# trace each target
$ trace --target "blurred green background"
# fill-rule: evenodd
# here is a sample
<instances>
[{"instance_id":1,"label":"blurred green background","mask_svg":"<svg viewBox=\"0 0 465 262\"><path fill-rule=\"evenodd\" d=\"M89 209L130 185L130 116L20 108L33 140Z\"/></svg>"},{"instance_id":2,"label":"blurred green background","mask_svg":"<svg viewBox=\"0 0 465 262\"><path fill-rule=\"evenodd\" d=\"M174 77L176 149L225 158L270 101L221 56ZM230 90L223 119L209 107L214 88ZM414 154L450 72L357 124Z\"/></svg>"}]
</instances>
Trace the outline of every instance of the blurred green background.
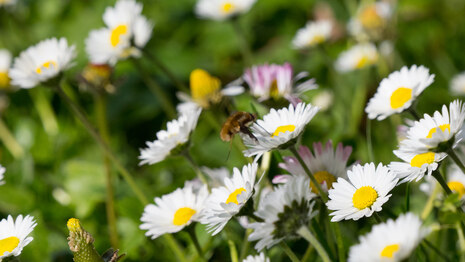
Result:
<instances>
[{"instance_id":1,"label":"blurred green background","mask_svg":"<svg viewBox=\"0 0 465 262\"><path fill-rule=\"evenodd\" d=\"M252 50L254 64L292 62L296 72L308 71L320 86L320 90L308 92L306 101L311 102L313 97L324 89L334 94L333 103L327 111L318 113L307 129L302 142L310 146L312 142L331 140L353 146L354 150L350 162L357 160L388 163L395 158L391 151L397 147L396 126L402 123L403 116L395 116L383 121L368 121L363 111L366 101L365 90L372 94L383 77L404 65L420 64L429 68L436 76L435 82L423 92L417 107L420 113L431 113L452 99L448 91L449 80L454 75L465 69L465 0L405 0L397 3L390 36L394 49L386 65L344 74L336 73L329 65L342 51L356 42L347 36L306 52L292 50L291 43L296 31L313 18L314 7L319 1L305 0L258 0L249 13L239 17ZM79 218L86 229L95 237L97 250L101 253L110 247L105 210L105 184L103 158L100 149L53 91L43 87L34 89L3 93L10 105L2 112L2 118L24 150L24 156L15 159L2 143L0 154L0 163L8 169L5 175L6 184L0 187L0 217L29 213L37 219L38 225L33 232L34 241L22 251L21 261L70 261L71 254L67 246L66 220L71 217ZM154 140L156 131L164 128L168 119L162 110L156 97L149 90L130 60L117 63L114 74L116 92L108 96L107 116L112 147L149 199L166 194L183 185L184 181L195 177L195 173L183 158L172 158L151 166L138 166L139 148L144 147L146 141ZM144 5L143 14L156 23L147 48L159 57L187 86L190 72L196 68L202 68L219 77L224 85L242 75L244 69L238 39L230 23L198 19L193 12L195 0L157 1L141 1ZM0 48L6 48L16 55L29 46L49 37L64 37L77 46L78 54L75 65L66 73L70 84L69 89L95 122L95 103L91 93L79 91L76 82L77 76L88 62L84 49L84 41L90 30L103 26L102 15L106 6L114 5L114 1L80 0L19 0L18 6L10 10L0 9ZM152 241L138 228L143 207L122 179L115 180L115 193L117 222L121 251L127 254L127 261L173 261L173 255L162 238ZM239 152L233 148L230 158L226 161L229 144L220 141L217 128L206 120L204 112L193 135L192 155L199 164L211 167L226 166L230 168L244 164ZM46 130L37 109L37 97L47 98L56 116L57 132ZM323 1L332 8L336 19L343 24L347 22L359 2L353 0L339 1ZM151 69L151 74L166 91L174 103L178 103L173 84L148 59L142 58L145 67ZM211 245L216 248L212 261L230 260L224 233L211 240ZM229 234L239 245L244 232L235 221L229 224ZM174 235L187 248L189 257L195 253L185 232ZM242 110L251 111L249 96L243 95L235 101ZM273 157L269 177L282 173ZM281 252L275 249L270 252L274 262L283 259ZM200 225L198 229L203 245L210 240ZM402 198L391 200L389 207L395 212ZM367 141L367 131L371 129L372 157ZM348 221L345 230L364 225ZM415 188L414 192L420 201L426 197ZM303 246L305 242L295 242L294 247Z\"/></svg>"}]
</instances>

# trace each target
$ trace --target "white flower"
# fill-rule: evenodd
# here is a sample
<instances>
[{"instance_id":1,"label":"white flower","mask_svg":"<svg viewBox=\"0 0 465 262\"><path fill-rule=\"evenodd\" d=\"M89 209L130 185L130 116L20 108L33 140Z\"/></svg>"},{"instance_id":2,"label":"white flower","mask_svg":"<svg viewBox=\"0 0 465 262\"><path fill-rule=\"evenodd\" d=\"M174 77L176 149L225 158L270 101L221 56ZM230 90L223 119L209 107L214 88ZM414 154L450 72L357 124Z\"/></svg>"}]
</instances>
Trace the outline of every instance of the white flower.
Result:
<instances>
[{"instance_id":1,"label":"white flower","mask_svg":"<svg viewBox=\"0 0 465 262\"><path fill-rule=\"evenodd\" d=\"M390 197L389 191L395 187L398 181L394 174L392 174L388 168L380 163L376 168L373 162L363 166L359 165L355 165L347 174L349 181L342 178L338 178L337 182L333 184L333 189L329 190L329 200L326 204L329 210L335 210L330 215L334 216L330 221L335 222L345 219L346 220L352 219L357 220L365 216L369 218L375 211L378 212L382 210L382 206Z\"/></svg>"},{"instance_id":2,"label":"white flower","mask_svg":"<svg viewBox=\"0 0 465 262\"><path fill-rule=\"evenodd\" d=\"M408 258L421 241L430 231L429 229L422 227L422 221L415 215L411 213L407 213L399 216L395 221L391 219L384 223L373 226L371 232L365 235L360 237L360 244L350 247L348 262L352 262L398 262Z\"/></svg>"},{"instance_id":3,"label":"white flower","mask_svg":"<svg viewBox=\"0 0 465 262\"><path fill-rule=\"evenodd\" d=\"M44 82L56 76L61 72L67 69L72 65L71 63L76 54L75 51L75 46L69 46L67 40L64 38L51 38L42 41L22 52L14 61L13 66L10 70L9 75L11 79L11 84L24 88L32 88L38 85L39 83Z\"/></svg>"},{"instance_id":4,"label":"white flower","mask_svg":"<svg viewBox=\"0 0 465 262\"><path fill-rule=\"evenodd\" d=\"M399 113L410 107L415 99L422 93L424 89L430 85L434 80L435 74L429 74L429 69L422 66L413 65L410 69L405 66L398 71L391 73L388 77L383 79L380 84L375 95L370 100L365 110L368 114L369 119L377 118L378 120L382 120L395 113Z\"/></svg>"},{"instance_id":5,"label":"white flower","mask_svg":"<svg viewBox=\"0 0 465 262\"><path fill-rule=\"evenodd\" d=\"M12 56L11 54L8 50L4 49L0 49L0 88L4 88L9 86L10 78L9 80L8 72L11 65Z\"/></svg>"},{"instance_id":6,"label":"white flower","mask_svg":"<svg viewBox=\"0 0 465 262\"><path fill-rule=\"evenodd\" d=\"M164 196L155 198L155 204L150 204L145 207L144 212L141 218L141 222L140 229L147 230L146 235L154 239L166 233L174 233L179 231L190 224L194 221L199 221L200 214L204 206L204 202L208 196L208 190L205 185L196 192L192 186L187 186L183 188L178 188L173 192Z\"/></svg>"},{"instance_id":7,"label":"white flower","mask_svg":"<svg viewBox=\"0 0 465 262\"><path fill-rule=\"evenodd\" d=\"M17 2L17 0L1 0L0 3L0 9L3 6L11 6L16 4Z\"/></svg>"},{"instance_id":8,"label":"white flower","mask_svg":"<svg viewBox=\"0 0 465 262\"><path fill-rule=\"evenodd\" d=\"M455 165L451 165L448 169L448 175L447 184L451 190L452 191L459 194L460 199L465 199L465 174L460 170L458 166L454 164Z\"/></svg>"},{"instance_id":9,"label":"white flower","mask_svg":"<svg viewBox=\"0 0 465 262\"><path fill-rule=\"evenodd\" d=\"M432 172L438 168L438 163L444 159L447 155L444 153L435 153L430 151L413 153L414 152L407 152L400 150L395 150L394 154L405 162L390 162L389 167L399 180L399 184L406 182L410 182L414 180L418 182L425 175L430 176Z\"/></svg>"},{"instance_id":10,"label":"white flower","mask_svg":"<svg viewBox=\"0 0 465 262\"><path fill-rule=\"evenodd\" d=\"M320 182L322 189L327 192L328 190L332 188L332 184L336 181L338 177L347 178L347 162L353 148L349 146L343 147L342 143L339 143L336 150L333 149L332 141L328 141L324 148L321 142L313 144L314 156L308 147L302 146L298 149L298 153L302 158L307 166L310 170L317 181ZM295 157L287 156L289 157L284 157L284 163L280 163L278 166L296 176L299 175L308 176L298 161ZM312 182L311 184L312 192L314 193L318 193L317 189Z\"/></svg>"},{"instance_id":11,"label":"white flower","mask_svg":"<svg viewBox=\"0 0 465 262\"><path fill-rule=\"evenodd\" d=\"M328 20L321 20L317 21L309 21L304 28L299 29L296 34L293 40L293 44L294 48L298 49L302 49L315 46L326 41L330 37L332 29L332 22Z\"/></svg>"},{"instance_id":12,"label":"white flower","mask_svg":"<svg viewBox=\"0 0 465 262\"><path fill-rule=\"evenodd\" d=\"M0 185L6 184L5 183L4 179L3 181L4 177L4 174L6 170L3 166L0 165Z\"/></svg>"},{"instance_id":13,"label":"white flower","mask_svg":"<svg viewBox=\"0 0 465 262\"><path fill-rule=\"evenodd\" d=\"M34 238L28 236L32 231L37 224L32 216L27 215L24 220L22 215L17 216L16 222L10 214L7 219L2 219L0 222L0 260L7 257L12 256L19 256L25 246L29 244Z\"/></svg>"},{"instance_id":14,"label":"white flower","mask_svg":"<svg viewBox=\"0 0 465 262\"><path fill-rule=\"evenodd\" d=\"M330 91L323 89L313 97L312 102L312 104L319 107L321 111L325 111L329 109L330 108L334 101L334 94Z\"/></svg>"},{"instance_id":15,"label":"white flower","mask_svg":"<svg viewBox=\"0 0 465 262\"><path fill-rule=\"evenodd\" d=\"M354 70L363 68L375 64L378 60L378 53L374 44L370 43L366 43L362 44L358 44L354 46L348 50L341 53L335 63L336 70L342 72L346 72Z\"/></svg>"},{"instance_id":16,"label":"white flower","mask_svg":"<svg viewBox=\"0 0 465 262\"><path fill-rule=\"evenodd\" d=\"M249 236L249 241L258 241L254 248L259 252L265 248L270 248L286 238L293 238L297 237L297 230L302 226L307 226L309 222L317 213L313 210L314 203L312 200L315 195L310 192L309 185L309 179L301 176L291 178L285 185L280 186L265 196L264 200L259 205L255 215L263 219L263 222L256 222L249 225L249 227L255 230Z\"/></svg>"},{"instance_id":17,"label":"white flower","mask_svg":"<svg viewBox=\"0 0 465 262\"><path fill-rule=\"evenodd\" d=\"M349 33L354 36L358 39L367 39L369 33L380 33L376 31L378 31L384 27L387 23L387 21L391 16L392 12L392 8L390 4L385 2L378 2L370 4L361 7L358 11L356 17L351 18L347 26Z\"/></svg>"},{"instance_id":18,"label":"white flower","mask_svg":"<svg viewBox=\"0 0 465 262\"><path fill-rule=\"evenodd\" d=\"M167 122L167 130L162 130L156 133L157 140L150 142L146 142L147 148L141 149L139 159L141 160L140 165L147 164L154 164L164 160L171 152L174 149L185 144L189 139L191 133L195 128L202 109L197 109L182 115L177 119Z\"/></svg>"},{"instance_id":19,"label":"white flower","mask_svg":"<svg viewBox=\"0 0 465 262\"><path fill-rule=\"evenodd\" d=\"M465 107L461 101L456 100L450 103L449 110L447 109L446 105L443 105L442 114L436 110L432 117L427 114L424 115L424 118L414 122L413 126L407 131L407 138L400 142L400 150L412 152L427 151L436 148L440 143L449 141L454 149L462 138L461 131L465 117Z\"/></svg>"},{"instance_id":20,"label":"white flower","mask_svg":"<svg viewBox=\"0 0 465 262\"><path fill-rule=\"evenodd\" d=\"M263 116L263 120L258 120L250 127L251 131L256 138L256 140L246 135L241 134L245 144L249 149L244 151L244 155L248 157L252 156L256 156L255 161L265 153L273 149L276 149L296 138L303 132L306 126L318 111L318 107L312 106L311 104L299 103L295 108L292 104L287 108L283 108L278 110L272 109L267 115Z\"/></svg>"},{"instance_id":21,"label":"white flower","mask_svg":"<svg viewBox=\"0 0 465 262\"><path fill-rule=\"evenodd\" d=\"M463 72L459 74L455 76L454 76L450 83L450 87L449 87L452 94L457 95L461 95L461 96L465 95L465 72ZM1 71L1 67L0 69Z\"/></svg>"},{"instance_id":22,"label":"white flower","mask_svg":"<svg viewBox=\"0 0 465 262\"><path fill-rule=\"evenodd\" d=\"M260 254L255 256L251 255L247 256L242 262L270 262L270 259L267 257L266 257L264 253L260 253Z\"/></svg>"},{"instance_id":23,"label":"white flower","mask_svg":"<svg viewBox=\"0 0 465 262\"><path fill-rule=\"evenodd\" d=\"M99 64L109 64L113 65L119 60L132 56L136 57L140 56L140 49L144 47L151 37L152 31L154 24L141 14L143 5L133 0L119 0L114 7L107 7L103 16L106 27L91 31L88 38L85 40L86 46L86 50L92 63Z\"/></svg>"},{"instance_id":24,"label":"white flower","mask_svg":"<svg viewBox=\"0 0 465 262\"><path fill-rule=\"evenodd\" d=\"M203 224L207 224L207 230L215 235L221 231L232 217L238 214L241 209L247 202L253 194L257 170L257 163L245 165L242 169L242 173L238 168L234 168L232 178L224 178L224 186L213 188L211 193L206 202L202 213L200 222Z\"/></svg>"},{"instance_id":25,"label":"white flower","mask_svg":"<svg viewBox=\"0 0 465 262\"><path fill-rule=\"evenodd\" d=\"M230 171L226 168L225 167L212 169L207 167L201 167L201 171L209 178L209 183L208 183L211 187L215 187L224 186L224 179L230 177Z\"/></svg>"},{"instance_id":26,"label":"white flower","mask_svg":"<svg viewBox=\"0 0 465 262\"><path fill-rule=\"evenodd\" d=\"M210 19L220 21L248 12L256 1L257 0L199 0L195 7L195 14L201 18Z\"/></svg>"}]
</instances>

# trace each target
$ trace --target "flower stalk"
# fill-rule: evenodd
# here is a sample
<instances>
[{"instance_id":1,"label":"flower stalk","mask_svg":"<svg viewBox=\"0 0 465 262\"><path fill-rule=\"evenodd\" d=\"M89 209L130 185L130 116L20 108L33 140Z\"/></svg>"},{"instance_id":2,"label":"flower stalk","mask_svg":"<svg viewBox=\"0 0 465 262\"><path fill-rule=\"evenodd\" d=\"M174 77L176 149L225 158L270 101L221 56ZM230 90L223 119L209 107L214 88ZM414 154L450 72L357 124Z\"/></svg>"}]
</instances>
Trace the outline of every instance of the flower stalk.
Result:
<instances>
[{"instance_id":1,"label":"flower stalk","mask_svg":"<svg viewBox=\"0 0 465 262\"><path fill-rule=\"evenodd\" d=\"M302 226L297 232L297 233L309 242L315 249L322 259L323 262L331 262L331 261L326 251L321 244L317 239L309 230L307 226Z\"/></svg>"}]
</instances>

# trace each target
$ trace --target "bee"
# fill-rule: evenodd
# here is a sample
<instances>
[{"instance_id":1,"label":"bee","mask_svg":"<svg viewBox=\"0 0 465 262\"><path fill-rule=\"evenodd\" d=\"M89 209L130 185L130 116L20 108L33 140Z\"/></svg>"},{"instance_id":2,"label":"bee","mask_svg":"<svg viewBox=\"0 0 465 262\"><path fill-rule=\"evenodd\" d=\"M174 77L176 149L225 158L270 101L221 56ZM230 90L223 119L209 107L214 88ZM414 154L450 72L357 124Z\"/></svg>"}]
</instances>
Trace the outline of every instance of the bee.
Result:
<instances>
[{"instance_id":1,"label":"bee","mask_svg":"<svg viewBox=\"0 0 465 262\"><path fill-rule=\"evenodd\" d=\"M257 119L256 115L251 113L245 112L237 112L230 115L223 125L220 132L220 136L223 141L228 142L232 140L235 134L241 132L248 135L251 138L256 141L258 141L256 137L252 134L248 127Z\"/></svg>"}]
</instances>

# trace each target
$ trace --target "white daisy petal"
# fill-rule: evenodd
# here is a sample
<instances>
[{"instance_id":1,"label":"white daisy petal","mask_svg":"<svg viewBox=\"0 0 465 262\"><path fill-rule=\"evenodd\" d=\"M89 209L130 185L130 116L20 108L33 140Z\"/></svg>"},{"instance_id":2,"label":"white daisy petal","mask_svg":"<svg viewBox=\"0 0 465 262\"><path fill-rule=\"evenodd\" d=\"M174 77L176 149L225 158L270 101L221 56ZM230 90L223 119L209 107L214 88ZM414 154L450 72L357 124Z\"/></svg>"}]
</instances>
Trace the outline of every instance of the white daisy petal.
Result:
<instances>
[{"instance_id":1,"label":"white daisy petal","mask_svg":"<svg viewBox=\"0 0 465 262\"><path fill-rule=\"evenodd\" d=\"M28 236L33 230L36 224L34 217L27 215L24 219L22 215L17 216L16 222L10 214L7 219L2 219L0 222L0 260L6 257L13 256L19 256L25 246L29 244L33 239L32 237Z\"/></svg>"},{"instance_id":2,"label":"white daisy petal","mask_svg":"<svg viewBox=\"0 0 465 262\"><path fill-rule=\"evenodd\" d=\"M365 43L359 44L354 46L348 50L341 53L335 63L335 70L342 72L347 72L366 67L375 64L378 60L378 52L375 45L371 43Z\"/></svg>"},{"instance_id":3,"label":"white daisy petal","mask_svg":"<svg viewBox=\"0 0 465 262\"><path fill-rule=\"evenodd\" d=\"M201 18L215 20L220 21L228 19L234 16L248 12L256 1L257 0L198 0L198 1L195 7L195 13Z\"/></svg>"},{"instance_id":4,"label":"white daisy petal","mask_svg":"<svg viewBox=\"0 0 465 262\"><path fill-rule=\"evenodd\" d=\"M298 49L302 49L315 46L326 41L330 37L333 25L331 21L327 20L322 20L318 21L311 21L307 23L305 27L298 30L293 40L293 44L294 48Z\"/></svg>"}]
</instances>

